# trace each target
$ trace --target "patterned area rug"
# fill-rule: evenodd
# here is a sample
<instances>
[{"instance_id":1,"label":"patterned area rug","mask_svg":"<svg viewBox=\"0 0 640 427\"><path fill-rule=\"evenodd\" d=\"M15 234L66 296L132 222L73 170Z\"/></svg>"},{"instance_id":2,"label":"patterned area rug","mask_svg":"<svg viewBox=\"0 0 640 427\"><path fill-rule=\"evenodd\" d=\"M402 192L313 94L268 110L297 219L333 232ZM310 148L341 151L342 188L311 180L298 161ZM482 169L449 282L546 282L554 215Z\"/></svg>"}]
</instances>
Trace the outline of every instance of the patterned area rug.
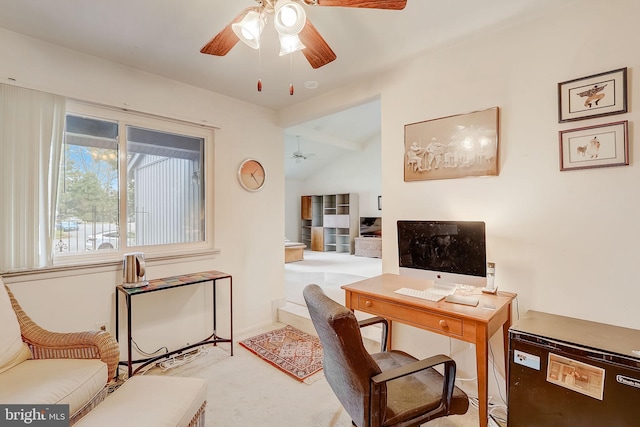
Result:
<instances>
[{"instance_id":1,"label":"patterned area rug","mask_svg":"<svg viewBox=\"0 0 640 427\"><path fill-rule=\"evenodd\" d=\"M239 342L239 344L274 366L301 382L321 370L322 366L323 351L318 337L303 332L288 325L283 328L267 332Z\"/></svg>"}]
</instances>

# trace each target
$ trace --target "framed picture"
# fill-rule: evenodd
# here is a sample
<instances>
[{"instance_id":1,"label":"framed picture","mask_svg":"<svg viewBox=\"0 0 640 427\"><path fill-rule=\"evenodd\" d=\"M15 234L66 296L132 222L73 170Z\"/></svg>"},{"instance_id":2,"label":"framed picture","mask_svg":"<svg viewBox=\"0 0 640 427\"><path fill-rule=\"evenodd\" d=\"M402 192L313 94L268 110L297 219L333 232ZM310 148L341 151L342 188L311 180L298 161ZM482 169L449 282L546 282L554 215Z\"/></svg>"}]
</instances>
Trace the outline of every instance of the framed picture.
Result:
<instances>
[{"instance_id":1,"label":"framed picture","mask_svg":"<svg viewBox=\"0 0 640 427\"><path fill-rule=\"evenodd\" d=\"M627 67L594 75L563 82L558 84L559 119L560 123L602 116L627 113Z\"/></svg>"},{"instance_id":2,"label":"framed picture","mask_svg":"<svg viewBox=\"0 0 640 427\"><path fill-rule=\"evenodd\" d=\"M547 375L546 380L554 384L599 400L603 400L605 370L597 366L588 364L548 352Z\"/></svg>"},{"instance_id":3,"label":"framed picture","mask_svg":"<svg viewBox=\"0 0 640 427\"><path fill-rule=\"evenodd\" d=\"M404 154L404 182L414 181L494 175L498 175L499 108L495 107L490 109L414 123L405 125Z\"/></svg>"},{"instance_id":4,"label":"framed picture","mask_svg":"<svg viewBox=\"0 0 640 427\"><path fill-rule=\"evenodd\" d=\"M629 165L628 121L621 121L613 123L560 131L560 171L591 168Z\"/></svg>"}]
</instances>

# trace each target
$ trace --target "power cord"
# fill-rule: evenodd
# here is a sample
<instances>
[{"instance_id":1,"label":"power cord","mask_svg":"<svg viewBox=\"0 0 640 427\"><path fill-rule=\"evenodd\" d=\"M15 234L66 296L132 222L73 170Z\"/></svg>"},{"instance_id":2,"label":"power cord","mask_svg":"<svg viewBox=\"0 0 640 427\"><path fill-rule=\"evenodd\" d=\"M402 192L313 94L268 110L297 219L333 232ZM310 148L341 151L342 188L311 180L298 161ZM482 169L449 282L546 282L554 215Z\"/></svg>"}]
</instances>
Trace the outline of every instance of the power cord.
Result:
<instances>
[{"instance_id":1,"label":"power cord","mask_svg":"<svg viewBox=\"0 0 640 427\"><path fill-rule=\"evenodd\" d=\"M507 420L507 409L506 401L503 396L495 365L495 357L490 341L488 344L491 356L490 360L500 399L503 403L492 403L493 396L488 396L488 411L490 426L492 426L491 422L495 423L495 427L500 427L500 423L506 424ZM469 397L470 405L478 409L479 406L478 397ZM472 378L462 378L456 377L456 382L477 381L477 376ZM452 339L449 337L449 358L452 354ZM504 415L497 415L499 411L504 411Z\"/></svg>"},{"instance_id":2,"label":"power cord","mask_svg":"<svg viewBox=\"0 0 640 427\"><path fill-rule=\"evenodd\" d=\"M161 347L157 350L151 353L146 352L142 350L134 339L131 339L131 341L138 352L144 356L153 356L160 352L164 350L165 354L169 352L168 348L165 346Z\"/></svg>"}]
</instances>

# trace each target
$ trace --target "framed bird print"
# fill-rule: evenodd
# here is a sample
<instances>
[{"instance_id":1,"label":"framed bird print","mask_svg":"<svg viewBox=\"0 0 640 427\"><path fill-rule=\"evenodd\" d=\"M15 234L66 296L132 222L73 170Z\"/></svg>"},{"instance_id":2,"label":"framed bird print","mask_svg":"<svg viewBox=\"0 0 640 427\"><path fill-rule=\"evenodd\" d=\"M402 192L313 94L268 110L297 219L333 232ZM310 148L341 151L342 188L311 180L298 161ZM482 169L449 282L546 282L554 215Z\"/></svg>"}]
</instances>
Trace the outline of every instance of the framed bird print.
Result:
<instances>
[{"instance_id":1,"label":"framed bird print","mask_svg":"<svg viewBox=\"0 0 640 427\"><path fill-rule=\"evenodd\" d=\"M559 121L560 123L623 113L627 113L627 67L602 73L558 83Z\"/></svg>"}]
</instances>

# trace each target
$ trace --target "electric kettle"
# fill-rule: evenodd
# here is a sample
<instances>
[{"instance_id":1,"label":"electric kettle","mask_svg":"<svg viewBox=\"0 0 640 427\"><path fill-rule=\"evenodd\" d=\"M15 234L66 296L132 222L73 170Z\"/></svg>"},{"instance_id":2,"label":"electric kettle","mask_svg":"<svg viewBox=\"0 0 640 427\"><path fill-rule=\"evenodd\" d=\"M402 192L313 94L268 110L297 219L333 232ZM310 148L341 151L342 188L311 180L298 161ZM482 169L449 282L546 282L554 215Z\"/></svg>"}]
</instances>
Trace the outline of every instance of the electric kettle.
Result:
<instances>
[{"instance_id":1,"label":"electric kettle","mask_svg":"<svg viewBox=\"0 0 640 427\"><path fill-rule=\"evenodd\" d=\"M141 251L132 253L124 254L123 263L123 288L136 288L149 285L146 277L144 255Z\"/></svg>"}]
</instances>

